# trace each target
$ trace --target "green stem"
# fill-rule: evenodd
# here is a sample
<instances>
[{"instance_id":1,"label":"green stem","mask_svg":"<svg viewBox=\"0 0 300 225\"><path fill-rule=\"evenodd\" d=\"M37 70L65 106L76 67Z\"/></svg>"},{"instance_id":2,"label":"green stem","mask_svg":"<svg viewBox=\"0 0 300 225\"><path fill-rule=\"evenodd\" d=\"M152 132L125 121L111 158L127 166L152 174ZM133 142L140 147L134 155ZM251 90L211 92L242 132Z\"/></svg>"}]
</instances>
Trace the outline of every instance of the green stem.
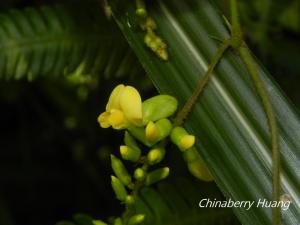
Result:
<instances>
[{"instance_id":1,"label":"green stem","mask_svg":"<svg viewBox=\"0 0 300 225\"><path fill-rule=\"evenodd\" d=\"M230 45L231 42L229 38L223 42L219 47L216 54L214 56L211 63L208 68L203 78L203 79L200 80L195 88L193 93L186 102L182 109L179 112L176 117L174 121L173 126L180 126L191 110L197 101L197 100L212 76L213 74L214 69L219 62L223 55Z\"/></svg>"},{"instance_id":2,"label":"green stem","mask_svg":"<svg viewBox=\"0 0 300 225\"><path fill-rule=\"evenodd\" d=\"M273 187L273 191L272 196L274 201L280 201L280 194L281 190L280 185L280 154L278 144L278 131L277 124L272 105L271 106L270 100L263 83L258 73L253 59L250 52L245 43L243 43L241 47L238 49L242 59L244 62L253 80L256 87L258 93L262 101L264 109L265 110L271 135L272 151L272 157ZM281 225L281 211L280 207L274 207L273 210L273 221L274 225Z\"/></svg>"}]
</instances>

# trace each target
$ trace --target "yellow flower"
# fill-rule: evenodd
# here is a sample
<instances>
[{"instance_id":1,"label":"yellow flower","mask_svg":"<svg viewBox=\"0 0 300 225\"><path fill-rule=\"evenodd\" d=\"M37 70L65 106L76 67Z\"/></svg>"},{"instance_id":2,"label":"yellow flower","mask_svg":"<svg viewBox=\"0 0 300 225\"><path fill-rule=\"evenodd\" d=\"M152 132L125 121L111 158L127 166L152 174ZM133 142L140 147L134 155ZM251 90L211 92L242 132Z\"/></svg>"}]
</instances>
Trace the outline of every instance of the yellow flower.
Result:
<instances>
[{"instance_id":1,"label":"yellow flower","mask_svg":"<svg viewBox=\"0 0 300 225\"><path fill-rule=\"evenodd\" d=\"M123 129L129 126L129 125L140 126L142 125L142 103L141 98L139 92L135 88L131 86L126 86L121 84L115 87L110 96L108 102L106 106L106 111L100 114L98 118L98 122L102 128L107 128L111 126L115 129Z\"/></svg>"}]
</instances>

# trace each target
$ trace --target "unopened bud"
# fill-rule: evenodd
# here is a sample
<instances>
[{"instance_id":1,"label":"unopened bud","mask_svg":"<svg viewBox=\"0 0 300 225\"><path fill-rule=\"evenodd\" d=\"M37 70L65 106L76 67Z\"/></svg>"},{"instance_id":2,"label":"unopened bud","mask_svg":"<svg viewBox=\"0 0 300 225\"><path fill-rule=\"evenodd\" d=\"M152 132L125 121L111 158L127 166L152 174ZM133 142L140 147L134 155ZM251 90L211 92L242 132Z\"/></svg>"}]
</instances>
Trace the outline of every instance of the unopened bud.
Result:
<instances>
[{"instance_id":1,"label":"unopened bud","mask_svg":"<svg viewBox=\"0 0 300 225\"><path fill-rule=\"evenodd\" d=\"M135 203L135 200L133 196L131 195L127 195L125 199L125 203L127 206L132 205Z\"/></svg>"},{"instance_id":2,"label":"unopened bud","mask_svg":"<svg viewBox=\"0 0 300 225\"><path fill-rule=\"evenodd\" d=\"M160 135L159 130L156 124L151 121L147 124L147 125L145 129L145 133L146 139L150 142L156 142L159 138Z\"/></svg>"},{"instance_id":3,"label":"unopened bud","mask_svg":"<svg viewBox=\"0 0 300 225\"><path fill-rule=\"evenodd\" d=\"M184 159L186 162L189 170L192 175L199 179L203 181L207 181L208 182L213 180L213 178L210 172L200 155L194 147L187 150L183 153Z\"/></svg>"},{"instance_id":4,"label":"unopened bud","mask_svg":"<svg viewBox=\"0 0 300 225\"><path fill-rule=\"evenodd\" d=\"M114 220L114 224L112 225L123 225L122 219L121 218L117 218Z\"/></svg>"},{"instance_id":5,"label":"unopened bud","mask_svg":"<svg viewBox=\"0 0 300 225\"><path fill-rule=\"evenodd\" d=\"M164 168L157 169L149 173L148 174L146 178L146 185L148 185L148 186L161 180L166 178L169 174L169 169L168 167L164 167Z\"/></svg>"},{"instance_id":6,"label":"unopened bud","mask_svg":"<svg viewBox=\"0 0 300 225\"><path fill-rule=\"evenodd\" d=\"M143 123L144 125L148 124L149 120L154 122L160 119L166 118L172 116L175 112L177 110L177 106L178 104L176 98L173 97L168 95L158 95L144 101L142 104L143 118Z\"/></svg>"},{"instance_id":7,"label":"unopened bud","mask_svg":"<svg viewBox=\"0 0 300 225\"><path fill-rule=\"evenodd\" d=\"M151 149L148 154L147 157L148 162L151 166L152 165L156 164L162 161L164 157L166 152L165 148L161 147L156 147L158 148Z\"/></svg>"},{"instance_id":8,"label":"unopened bud","mask_svg":"<svg viewBox=\"0 0 300 225\"><path fill-rule=\"evenodd\" d=\"M145 219L145 215L143 214L138 214L133 216L129 219L128 224L129 225L137 225L142 223Z\"/></svg>"},{"instance_id":9,"label":"unopened bud","mask_svg":"<svg viewBox=\"0 0 300 225\"><path fill-rule=\"evenodd\" d=\"M121 201L125 201L127 194L127 192L124 185L123 184L117 177L113 176L111 176L111 184L114 191L116 195L116 198Z\"/></svg>"},{"instance_id":10,"label":"unopened bud","mask_svg":"<svg viewBox=\"0 0 300 225\"><path fill-rule=\"evenodd\" d=\"M134 178L139 181L143 181L145 179L146 175L146 174L145 170L141 168L137 168L134 172Z\"/></svg>"},{"instance_id":11,"label":"unopened bud","mask_svg":"<svg viewBox=\"0 0 300 225\"><path fill-rule=\"evenodd\" d=\"M121 146L120 147L120 153L123 159L126 160L134 162L137 162L140 158L141 154L141 150L137 148L133 148L123 145Z\"/></svg>"},{"instance_id":12,"label":"unopened bud","mask_svg":"<svg viewBox=\"0 0 300 225\"><path fill-rule=\"evenodd\" d=\"M191 135L188 134L186 130L182 127L175 127L171 132L171 139L174 144L178 146L178 148L182 151L184 151L192 147L195 143L195 136Z\"/></svg>"},{"instance_id":13,"label":"unopened bud","mask_svg":"<svg viewBox=\"0 0 300 225\"><path fill-rule=\"evenodd\" d=\"M108 224L100 220L94 220L92 221L93 225L108 225Z\"/></svg>"},{"instance_id":14,"label":"unopened bud","mask_svg":"<svg viewBox=\"0 0 300 225\"><path fill-rule=\"evenodd\" d=\"M111 162L112 168L114 172L116 175L124 185L129 185L131 182L131 178L129 174L121 160L116 157L113 155L111 155Z\"/></svg>"}]
</instances>

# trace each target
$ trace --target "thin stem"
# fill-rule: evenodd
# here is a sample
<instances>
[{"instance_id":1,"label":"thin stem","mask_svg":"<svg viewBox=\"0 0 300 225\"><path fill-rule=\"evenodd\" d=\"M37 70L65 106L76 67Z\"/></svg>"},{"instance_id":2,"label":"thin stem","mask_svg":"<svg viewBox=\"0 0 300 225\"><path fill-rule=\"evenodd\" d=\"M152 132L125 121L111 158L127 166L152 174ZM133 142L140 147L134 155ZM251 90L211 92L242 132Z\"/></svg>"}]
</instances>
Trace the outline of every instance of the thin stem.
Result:
<instances>
[{"instance_id":1,"label":"thin stem","mask_svg":"<svg viewBox=\"0 0 300 225\"><path fill-rule=\"evenodd\" d=\"M280 153L278 145L278 131L277 124L272 105L271 104L270 99L266 91L266 89L258 73L253 59L250 52L245 43L243 43L239 50L240 55L246 66L253 80L258 93L262 101L264 109L265 110L271 135L272 151L272 157L273 187L273 191L272 196L274 201L280 201L280 194L281 190L280 183ZM273 207L273 221L274 225L281 225L281 211L280 207Z\"/></svg>"},{"instance_id":2,"label":"thin stem","mask_svg":"<svg viewBox=\"0 0 300 225\"><path fill-rule=\"evenodd\" d=\"M230 45L230 39L228 39L223 42L219 47L216 54L214 56L211 63L208 68L203 78L198 83L193 93L186 102L182 109L180 110L175 119L173 125L174 127L177 126L181 125L197 101L197 100L212 76L213 74L214 69L219 62L223 55Z\"/></svg>"}]
</instances>

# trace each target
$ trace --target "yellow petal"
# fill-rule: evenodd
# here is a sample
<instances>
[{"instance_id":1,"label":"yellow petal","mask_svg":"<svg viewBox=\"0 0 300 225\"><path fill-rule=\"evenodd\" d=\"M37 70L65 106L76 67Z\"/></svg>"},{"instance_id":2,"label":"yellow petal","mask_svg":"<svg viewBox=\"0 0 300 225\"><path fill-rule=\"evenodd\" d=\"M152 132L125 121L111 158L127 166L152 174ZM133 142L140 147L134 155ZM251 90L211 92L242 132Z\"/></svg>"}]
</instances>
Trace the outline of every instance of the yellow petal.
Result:
<instances>
[{"instance_id":1,"label":"yellow petal","mask_svg":"<svg viewBox=\"0 0 300 225\"><path fill-rule=\"evenodd\" d=\"M124 90L125 86L123 84L119 84L121 85L116 86L112 92L109 98L108 102L106 106L106 111L109 111L113 109L120 109L119 99L121 94Z\"/></svg>"},{"instance_id":2,"label":"yellow petal","mask_svg":"<svg viewBox=\"0 0 300 225\"><path fill-rule=\"evenodd\" d=\"M195 136L191 135L184 135L181 139L180 143L180 147L183 149L188 149L192 147L195 143Z\"/></svg>"},{"instance_id":3,"label":"yellow petal","mask_svg":"<svg viewBox=\"0 0 300 225\"><path fill-rule=\"evenodd\" d=\"M126 120L122 111L116 109L112 109L110 112L110 115L108 119L109 122L114 129L121 129L125 128L125 126Z\"/></svg>"},{"instance_id":4,"label":"yellow petal","mask_svg":"<svg viewBox=\"0 0 300 225\"><path fill-rule=\"evenodd\" d=\"M147 124L145 131L145 135L147 140L151 142L155 142L159 137L159 131L156 124L151 121Z\"/></svg>"},{"instance_id":5,"label":"yellow petal","mask_svg":"<svg viewBox=\"0 0 300 225\"><path fill-rule=\"evenodd\" d=\"M137 126L141 125L142 121L142 103L141 98L139 93L135 88L130 86L126 86L122 92L120 96L119 101L121 108L121 109L124 113L125 117L132 123Z\"/></svg>"},{"instance_id":6,"label":"yellow petal","mask_svg":"<svg viewBox=\"0 0 300 225\"><path fill-rule=\"evenodd\" d=\"M97 119L98 122L102 128L106 128L110 127L109 119L110 113L106 112L104 112L100 114Z\"/></svg>"}]
</instances>

